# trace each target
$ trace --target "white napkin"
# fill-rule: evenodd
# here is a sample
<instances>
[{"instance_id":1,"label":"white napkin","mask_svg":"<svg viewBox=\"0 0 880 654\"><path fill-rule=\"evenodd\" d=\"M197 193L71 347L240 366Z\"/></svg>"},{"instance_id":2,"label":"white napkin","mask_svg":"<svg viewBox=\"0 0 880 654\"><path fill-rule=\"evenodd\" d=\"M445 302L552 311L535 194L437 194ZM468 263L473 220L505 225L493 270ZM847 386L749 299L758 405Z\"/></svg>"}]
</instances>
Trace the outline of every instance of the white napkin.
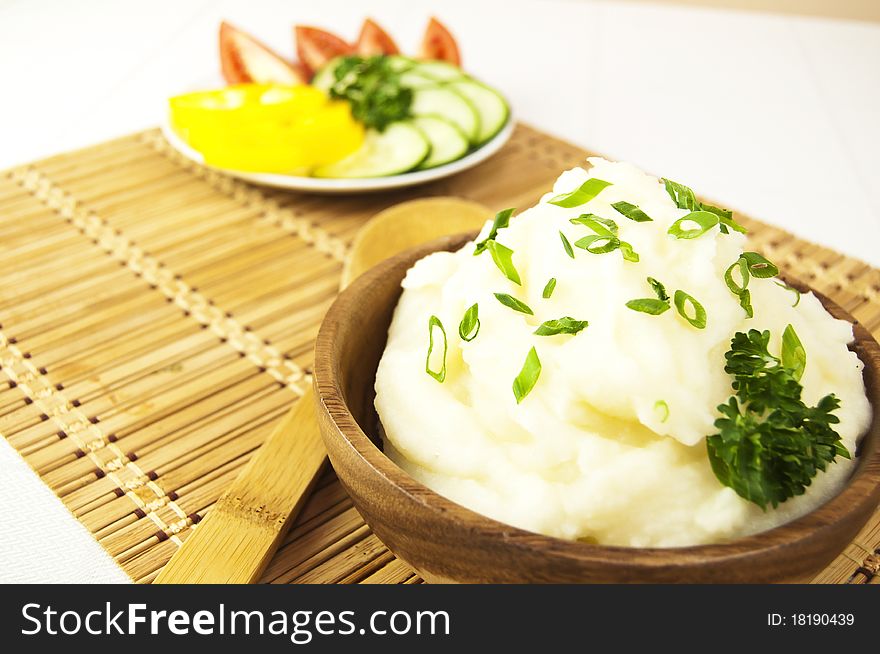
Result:
<instances>
[{"instance_id":1,"label":"white napkin","mask_svg":"<svg viewBox=\"0 0 880 654\"><path fill-rule=\"evenodd\" d=\"M4 438L0 437L0 513L3 529L0 533L0 583L132 583L130 579L80 522L71 514L61 501L39 478Z\"/></svg>"}]
</instances>

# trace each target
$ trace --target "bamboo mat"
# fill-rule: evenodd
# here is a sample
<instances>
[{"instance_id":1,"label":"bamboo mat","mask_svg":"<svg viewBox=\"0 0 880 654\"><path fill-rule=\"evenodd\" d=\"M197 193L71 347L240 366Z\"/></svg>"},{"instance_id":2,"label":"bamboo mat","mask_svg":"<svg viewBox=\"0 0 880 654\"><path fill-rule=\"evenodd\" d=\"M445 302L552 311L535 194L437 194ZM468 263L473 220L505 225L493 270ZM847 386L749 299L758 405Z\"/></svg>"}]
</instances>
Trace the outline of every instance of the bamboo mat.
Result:
<instances>
[{"instance_id":1,"label":"bamboo mat","mask_svg":"<svg viewBox=\"0 0 880 654\"><path fill-rule=\"evenodd\" d=\"M475 170L415 190L353 197L318 197L259 189L187 162L175 153L155 129L0 173L0 368L0 431L134 580L149 583L216 500L309 381L313 342L322 316L334 298L347 249L359 226L376 212L396 202L424 195L455 195L479 201L495 209L532 205L562 170L581 163L587 152L520 125L508 146ZM265 573L265 582L420 583L420 579L372 535L329 470ZM880 336L880 271L752 220L746 220L754 246L786 270L831 296ZM814 580L828 583L880 583L880 513L847 550Z\"/></svg>"}]
</instances>

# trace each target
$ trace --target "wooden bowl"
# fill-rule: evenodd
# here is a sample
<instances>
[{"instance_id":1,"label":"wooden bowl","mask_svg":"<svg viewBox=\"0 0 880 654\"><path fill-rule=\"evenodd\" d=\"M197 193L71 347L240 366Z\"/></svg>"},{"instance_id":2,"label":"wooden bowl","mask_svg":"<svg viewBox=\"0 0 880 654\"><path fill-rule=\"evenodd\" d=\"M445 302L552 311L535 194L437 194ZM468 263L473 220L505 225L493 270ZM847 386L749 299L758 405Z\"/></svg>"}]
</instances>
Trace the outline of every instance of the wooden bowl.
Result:
<instances>
[{"instance_id":1,"label":"wooden bowl","mask_svg":"<svg viewBox=\"0 0 880 654\"><path fill-rule=\"evenodd\" d=\"M807 515L771 530L720 544L673 548L634 548L595 545L536 534L497 522L450 501L411 478L382 453L378 418L373 405L375 372L386 343L387 331L401 291L400 282L413 263L432 251L455 251L471 238L473 234L445 238L390 258L363 275L338 297L324 320L316 344L315 382L321 431L334 469L364 519L391 551L430 581L514 583L557 582L771 582L807 580L834 559L855 537L880 501L880 416L878 410L880 348L870 334L847 313L826 297L816 294L833 316L853 322L855 341L851 347L865 364L864 378L875 416L859 448L860 461L846 486L836 497Z\"/></svg>"}]
</instances>

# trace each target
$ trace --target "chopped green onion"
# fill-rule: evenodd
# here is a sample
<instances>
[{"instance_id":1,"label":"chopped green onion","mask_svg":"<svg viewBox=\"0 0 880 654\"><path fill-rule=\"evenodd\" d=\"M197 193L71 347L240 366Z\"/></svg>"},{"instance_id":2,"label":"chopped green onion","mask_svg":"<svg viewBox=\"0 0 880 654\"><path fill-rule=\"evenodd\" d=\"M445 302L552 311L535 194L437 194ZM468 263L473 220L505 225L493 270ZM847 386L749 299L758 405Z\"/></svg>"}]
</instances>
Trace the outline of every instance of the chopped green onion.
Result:
<instances>
[{"instance_id":1,"label":"chopped green onion","mask_svg":"<svg viewBox=\"0 0 880 654\"><path fill-rule=\"evenodd\" d=\"M699 237L718 224L719 220L715 214L705 211L693 211L674 222L668 230L668 233L678 239L693 239ZM694 223L698 225L698 228L687 229L683 227L687 223Z\"/></svg>"},{"instance_id":2,"label":"chopped green onion","mask_svg":"<svg viewBox=\"0 0 880 654\"><path fill-rule=\"evenodd\" d=\"M752 318L754 314L750 299L751 297L750 292L747 288L750 280L750 274L746 260L742 256L727 268L724 274L724 278L725 282L732 293L739 298L740 305L746 313L748 318ZM735 269L739 270L742 282L739 285L733 277L733 273Z\"/></svg>"},{"instance_id":3,"label":"chopped green onion","mask_svg":"<svg viewBox=\"0 0 880 654\"><path fill-rule=\"evenodd\" d=\"M563 232L559 230L559 234L564 248L567 254L570 258L574 259L575 257L571 244Z\"/></svg>"},{"instance_id":4,"label":"chopped green onion","mask_svg":"<svg viewBox=\"0 0 880 654\"><path fill-rule=\"evenodd\" d=\"M670 299L663 284L652 277L647 277L647 281L658 298L641 298L628 301L625 305L632 310L645 313L652 315L659 315L670 309Z\"/></svg>"},{"instance_id":5,"label":"chopped green onion","mask_svg":"<svg viewBox=\"0 0 880 654\"><path fill-rule=\"evenodd\" d=\"M733 220L731 211L698 201L693 191L688 186L663 178L662 179L666 190L678 208L694 211L702 211L715 214L718 218L719 227L722 233L727 234L729 228L741 233L747 233L746 229Z\"/></svg>"},{"instance_id":6,"label":"chopped green onion","mask_svg":"<svg viewBox=\"0 0 880 654\"><path fill-rule=\"evenodd\" d=\"M490 251L492 258L496 265L506 277L517 285L521 285L521 279L512 261L513 251L510 249L494 240L488 242L486 247Z\"/></svg>"},{"instance_id":7,"label":"chopped green onion","mask_svg":"<svg viewBox=\"0 0 880 654\"><path fill-rule=\"evenodd\" d=\"M534 334L541 336L545 336L561 334L576 334L588 326L588 321L582 321L576 320L570 317L563 317L559 319L549 320L544 322L535 330Z\"/></svg>"},{"instance_id":8,"label":"chopped green onion","mask_svg":"<svg viewBox=\"0 0 880 654\"><path fill-rule=\"evenodd\" d=\"M542 294L542 298L546 299L550 298L552 294L555 289L557 281L556 278L551 278L547 283L544 288Z\"/></svg>"},{"instance_id":9,"label":"chopped green onion","mask_svg":"<svg viewBox=\"0 0 880 654\"><path fill-rule=\"evenodd\" d=\"M657 400L654 405L654 410L661 415L660 422L664 423L668 420L670 413L669 407L666 401L662 400Z\"/></svg>"},{"instance_id":10,"label":"chopped green onion","mask_svg":"<svg viewBox=\"0 0 880 654\"><path fill-rule=\"evenodd\" d=\"M628 301L625 306L632 310L653 315L659 315L670 309L670 304L668 300L665 301L653 298L642 298Z\"/></svg>"},{"instance_id":11,"label":"chopped green onion","mask_svg":"<svg viewBox=\"0 0 880 654\"><path fill-rule=\"evenodd\" d=\"M502 304L516 311L530 315L535 315L529 306L517 299L507 294L501 293L494 293L497 300Z\"/></svg>"},{"instance_id":12,"label":"chopped green onion","mask_svg":"<svg viewBox=\"0 0 880 654\"><path fill-rule=\"evenodd\" d=\"M794 293L796 297L796 299L792 307L798 306L801 296L801 292L785 283L776 279L775 283L786 290L790 291Z\"/></svg>"},{"instance_id":13,"label":"chopped green onion","mask_svg":"<svg viewBox=\"0 0 880 654\"><path fill-rule=\"evenodd\" d=\"M535 347L531 347L520 372L514 380L513 385L513 391L518 405L529 394L534 387L541 373L541 364L538 356Z\"/></svg>"},{"instance_id":14,"label":"chopped green onion","mask_svg":"<svg viewBox=\"0 0 880 654\"><path fill-rule=\"evenodd\" d=\"M637 206L624 201L620 201L610 204L614 209L626 217L637 222L646 222L654 220L651 218Z\"/></svg>"},{"instance_id":15,"label":"chopped green onion","mask_svg":"<svg viewBox=\"0 0 880 654\"><path fill-rule=\"evenodd\" d=\"M549 202L554 205L566 208L570 208L580 206L588 202L598 195L605 188L611 185L611 183L595 178L590 178L583 183L579 188L573 191L555 196Z\"/></svg>"},{"instance_id":16,"label":"chopped green onion","mask_svg":"<svg viewBox=\"0 0 880 654\"><path fill-rule=\"evenodd\" d=\"M750 278L747 262L741 256L724 272L724 279L728 287L734 295L740 295L748 286ZM733 270L739 269L742 281L741 285L736 283L733 277Z\"/></svg>"},{"instance_id":17,"label":"chopped green onion","mask_svg":"<svg viewBox=\"0 0 880 654\"><path fill-rule=\"evenodd\" d=\"M796 381L800 381L805 369L806 363L806 352L792 325L790 323L784 330L782 338L781 361L783 366L791 371L793 376Z\"/></svg>"},{"instance_id":18,"label":"chopped green onion","mask_svg":"<svg viewBox=\"0 0 880 654\"><path fill-rule=\"evenodd\" d=\"M429 318L428 324L429 336L429 345L426 358L426 372L440 383L444 382L446 375L446 370L447 339L445 330L440 320L437 316L433 315ZM442 364L440 369L437 373L431 369L431 357L434 346L434 327L439 327L443 337L443 353Z\"/></svg>"},{"instance_id":19,"label":"chopped green onion","mask_svg":"<svg viewBox=\"0 0 880 654\"><path fill-rule=\"evenodd\" d=\"M635 252L632 247L629 243L624 241L620 241L619 248L624 259L628 261L639 263L640 259L639 254Z\"/></svg>"},{"instance_id":20,"label":"chopped green onion","mask_svg":"<svg viewBox=\"0 0 880 654\"><path fill-rule=\"evenodd\" d=\"M754 312L753 308L751 304L751 295L750 290L744 289L739 295L740 306L743 308L748 318L752 318L754 316Z\"/></svg>"},{"instance_id":21,"label":"chopped green onion","mask_svg":"<svg viewBox=\"0 0 880 654\"><path fill-rule=\"evenodd\" d=\"M660 301L668 302L669 298L664 285L656 279L652 277L647 277L647 281L657 296Z\"/></svg>"},{"instance_id":22,"label":"chopped green onion","mask_svg":"<svg viewBox=\"0 0 880 654\"><path fill-rule=\"evenodd\" d=\"M594 234L582 238L576 241L574 246L583 249L593 254L603 254L611 252L617 249L620 245L620 241L616 237Z\"/></svg>"},{"instance_id":23,"label":"chopped green onion","mask_svg":"<svg viewBox=\"0 0 880 654\"><path fill-rule=\"evenodd\" d=\"M757 278L769 278L777 276L779 272L778 268L771 262L761 255L755 252L745 252L740 256L745 259L751 275Z\"/></svg>"},{"instance_id":24,"label":"chopped green onion","mask_svg":"<svg viewBox=\"0 0 880 654\"><path fill-rule=\"evenodd\" d=\"M496 238L498 230L504 228L508 227L510 218L514 210L512 207L498 212L495 217L489 234L484 240L477 243L474 253L475 256L483 252L486 248L488 242L492 241Z\"/></svg>"},{"instance_id":25,"label":"chopped green onion","mask_svg":"<svg viewBox=\"0 0 880 654\"><path fill-rule=\"evenodd\" d=\"M696 198L694 192L688 187L682 184L673 181L666 178L662 178L666 191L675 203L678 208L694 211L699 209L699 203Z\"/></svg>"},{"instance_id":26,"label":"chopped green onion","mask_svg":"<svg viewBox=\"0 0 880 654\"><path fill-rule=\"evenodd\" d=\"M459 335L462 340L469 342L475 339L479 332L480 328L480 321L478 315L478 304L476 303L467 309L459 326Z\"/></svg>"},{"instance_id":27,"label":"chopped green onion","mask_svg":"<svg viewBox=\"0 0 880 654\"><path fill-rule=\"evenodd\" d=\"M597 234L605 236L617 236L619 229L615 221L598 216L594 214L583 214L575 218L570 219L571 224L581 224L587 226Z\"/></svg>"},{"instance_id":28,"label":"chopped green onion","mask_svg":"<svg viewBox=\"0 0 880 654\"><path fill-rule=\"evenodd\" d=\"M703 306L692 296L681 290L676 290L674 294L674 302L679 314L693 326L698 329L705 329L707 322L707 315ZM689 316L687 310L686 304L690 304L694 313L693 317Z\"/></svg>"},{"instance_id":29,"label":"chopped green onion","mask_svg":"<svg viewBox=\"0 0 880 654\"><path fill-rule=\"evenodd\" d=\"M746 228L739 224L733 219L733 215L731 211L708 204L704 203L700 203L700 209L704 211L710 212L718 216L719 220L719 226L723 234L728 234L726 227L743 234L747 233Z\"/></svg>"}]
</instances>

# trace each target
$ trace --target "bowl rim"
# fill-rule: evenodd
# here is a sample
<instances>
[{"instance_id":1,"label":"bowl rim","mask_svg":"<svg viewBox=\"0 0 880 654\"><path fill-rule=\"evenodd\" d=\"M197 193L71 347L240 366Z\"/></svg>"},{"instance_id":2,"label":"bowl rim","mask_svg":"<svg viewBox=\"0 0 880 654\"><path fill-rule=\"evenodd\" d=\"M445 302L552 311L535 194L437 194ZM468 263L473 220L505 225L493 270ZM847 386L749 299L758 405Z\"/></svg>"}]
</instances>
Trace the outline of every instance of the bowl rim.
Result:
<instances>
[{"instance_id":1,"label":"bowl rim","mask_svg":"<svg viewBox=\"0 0 880 654\"><path fill-rule=\"evenodd\" d=\"M336 324L347 321L347 304L403 263L408 270L418 259L437 251L455 251L473 239L476 231L442 238L413 248L387 259L361 275L338 296L326 314L317 337L314 376L316 398L342 438L372 470L426 509L476 534L497 539L502 538L510 545L560 556L586 564L595 563L617 567L664 568L744 563L758 556L773 554L785 555L791 550L817 544L831 536L839 525L854 514L864 512L867 517L880 501L880 346L864 326L834 301L794 277L781 273L779 277L801 292L812 291L833 317L852 323L854 337L850 347L864 364L863 377L872 411L871 423L859 443L860 455L856 468L838 493L813 510L795 519L767 530L716 543L675 547L638 547L597 544L545 535L506 524L472 510L441 495L414 479L388 458L364 432L350 411L331 356L338 329ZM870 451L864 451L865 440L871 434Z\"/></svg>"}]
</instances>

